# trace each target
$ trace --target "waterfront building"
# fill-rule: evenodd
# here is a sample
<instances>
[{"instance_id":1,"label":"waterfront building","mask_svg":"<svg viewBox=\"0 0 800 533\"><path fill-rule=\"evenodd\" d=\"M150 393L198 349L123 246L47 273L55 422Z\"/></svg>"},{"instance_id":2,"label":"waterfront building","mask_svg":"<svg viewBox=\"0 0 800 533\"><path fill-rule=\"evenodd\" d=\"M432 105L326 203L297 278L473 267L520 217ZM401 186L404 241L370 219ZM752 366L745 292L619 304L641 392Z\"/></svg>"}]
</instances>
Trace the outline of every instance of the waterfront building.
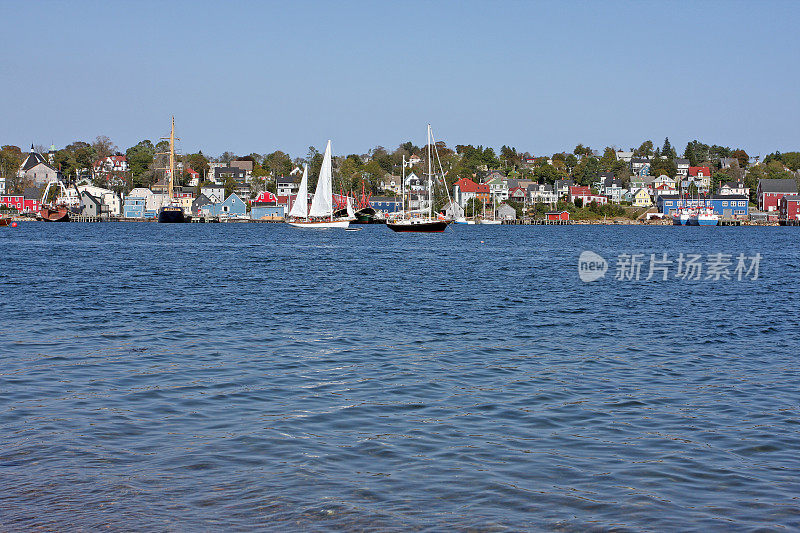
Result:
<instances>
[{"instance_id":1,"label":"waterfront building","mask_svg":"<svg viewBox=\"0 0 800 533\"><path fill-rule=\"evenodd\" d=\"M239 216L243 216L247 214L247 204L234 192L229 195L223 202L217 203L212 203L201 206L200 211L203 215L208 216L230 217Z\"/></svg>"},{"instance_id":2,"label":"waterfront building","mask_svg":"<svg viewBox=\"0 0 800 533\"><path fill-rule=\"evenodd\" d=\"M197 198L193 200L191 207L191 213L194 215L199 215L203 206L209 205L215 203L209 199L206 195L201 193Z\"/></svg>"},{"instance_id":3,"label":"waterfront building","mask_svg":"<svg viewBox=\"0 0 800 533\"><path fill-rule=\"evenodd\" d=\"M552 221L563 220L569 220L570 216L569 212L565 210L561 211L553 211L545 213L545 218Z\"/></svg>"},{"instance_id":4,"label":"waterfront building","mask_svg":"<svg viewBox=\"0 0 800 533\"><path fill-rule=\"evenodd\" d=\"M758 208L762 211L770 212L773 211L778 211L778 203L784 196L797 194L797 180L791 179L763 179L759 180L757 192L758 204Z\"/></svg>"},{"instance_id":5,"label":"waterfront building","mask_svg":"<svg viewBox=\"0 0 800 533\"><path fill-rule=\"evenodd\" d=\"M512 201L524 204L527 203L528 193L524 188L520 187L515 187L510 189L508 193L508 199Z\"/></svg>"},{"instance_id":6,"label":"waterfront building","mask_svg":"<svg viewBox=\"0 0 800 533\"><path fill-rule=\"evenodd\" d=\"M714 213L725 219L738 218L745 218L749 216L749 204L748 197L743 195L715 195L708 198L688 198L675 194L673 195L663 195L658 197L657 202L657 208L660 213L667 215L675 214L679 208L690 207L705 206L712 207Z\"/></svg>"},{"instance_id":7,"label":"waterfront building","mask_svg":"<svg viewBox=\"0 0 800 533\"><path fill-rule=\"evenodd\" d=\"M510 190L509 189L508 181L502 173L498 172L494 172L490 174L488 179L483 183L489 187L490 195L498 201L503 201L508 199Z\"/></svg>"},{"instance_id":8,"label":"waterfront building","mask_svg":"<svg viewBox=\"0 0 800 533\"><path fill-rule=\"evenodd\" d=\"M402 209L402 202L400 197L387 197L377 196L370 198L370 206L377 211L388 213L400 212Z\"/></svg>"},{"instance_id":9,"label":"waterfront building","mask_svg":"<svg viewBox=\"0 0 800 533\"><path fill-rule=\"evenodd\" d=\"M515 209L507 204L503 203L498 206L496 215L497 219L504 220L516 220L517 216Z\"/></svg>"},{"instance_id":10,"label":"waterfront building","mask_svg":"<svg viewBox=\"0 0 800 533\"><path fill-rule=\"evenodd\" d=\"M781 198L779 204L780 219L785 220L800 220L800 196L794 195L786 195Z\"/></svg>"},{"instance_id":11,"label":"waterfront building","mask_svg":"<svg viewBox=\"0 0 800 533\"><path fill-rule=\"evenodd\" d=\"M100 201L105 208L105 212L112 216L118 216L122 214L122 202L119 196L114 191L107 189L86 184L77 185L78 193L87 192Z\"/></svg>"},{"instance_id":12,"label":"waterfront building","mask_svg":"<svg viewBox=\"0 0 800 533\"><path fill-rule=\"evenodd\" d=\"M108 216L108 207L104 207L100 199L85 190L80 192L80 212L81 216L99 217L104 214Z\"/></svg>"},{"instance_id":13,"label":"waterfront building","mask_svg":"<svg viewBox=\"0 0 800 533\"><path fill-rule=\"evenodd\" d=\"M145 188L134 188L125 198L123 204L123 216L127 218L145 218L145 212L147 208L147 200L153 196L153 192L149 189Z\"/></svg>"},{"instance_id":14,"label":"waterfront building","mask_svg":"<svg viewBox=\"0 0 800 533\"><path fill-rule=\"evenodd\" d=\"M10 208L16 209L18 213L35 213L39 212L41 206L38 198L27 198L23 195L2 195L0 198L0 205Z\"/></svg>"}]
</instances>

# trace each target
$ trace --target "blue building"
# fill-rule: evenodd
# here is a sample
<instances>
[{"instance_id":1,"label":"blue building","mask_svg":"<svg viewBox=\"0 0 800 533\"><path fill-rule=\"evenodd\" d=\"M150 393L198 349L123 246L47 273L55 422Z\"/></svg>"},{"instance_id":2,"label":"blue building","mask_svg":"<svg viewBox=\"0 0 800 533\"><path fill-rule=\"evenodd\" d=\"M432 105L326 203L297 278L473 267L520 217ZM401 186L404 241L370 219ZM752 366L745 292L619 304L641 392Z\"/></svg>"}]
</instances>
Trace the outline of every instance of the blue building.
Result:
<instances>
[{"instance_id":1,"label":"blue building","mask_svg":"<svg viewBox=\"0 0 800 533\"><path fill-rule=\"evenodd\" d=\"M146 199L142 197L126 197L123 206L123 216L127 218L145 218L145 207Z\"/></svg>"},{"instance_id":2,"label":"blue building","mask_svg":"<svg viewBox=\"0 0 800 533\"><path fill-rule=\"evenodd\" d=\"M285 215L285 211L284 206L280 205L275 205L271 206L255 206L251 207L251 214L250 212L251 219L256 220L261 219L265 217L271 218L278 217L282 217Z\"/></svg>"},{"instance_id":3,"label":"blue building","mask_svg":"<svg viewBox=\"0 0 800 533\"><path fill-rule=\"evenodd\" d=\"M374 197L370 199L370 204L373 209L387 213L399 212L402 208L402 203L400 198L386 197Z\"/></svg>"},{"instance_id":4,"label":"blue building","mask_svg":"<svg viewBox=\"0 0 800 533\"><path fill-rule=\"evenodd\" d=\"M205 205L201 207L201 213L207 216L220 216L224 217L237 216L244 216L247 212L247 206L236 193L232 193L227 199L220 203L214 203Z\"/></svg>"},{"instance_id":5,"label":"blue building","mask_svg":"<svg viewBox=\"0 0 800 533\"><path fill-rule=\"evenodd\" d=\"M675 213L679 207L694 207L700 205L706 205L712 207L715 213L723 218L728 218L745 217L749 216L749 197L742 195L717 195L707 198L683 198L679 195L660 195L657 200L657 207L659 212L668 215Z\"/></svg>"}]
</instances>

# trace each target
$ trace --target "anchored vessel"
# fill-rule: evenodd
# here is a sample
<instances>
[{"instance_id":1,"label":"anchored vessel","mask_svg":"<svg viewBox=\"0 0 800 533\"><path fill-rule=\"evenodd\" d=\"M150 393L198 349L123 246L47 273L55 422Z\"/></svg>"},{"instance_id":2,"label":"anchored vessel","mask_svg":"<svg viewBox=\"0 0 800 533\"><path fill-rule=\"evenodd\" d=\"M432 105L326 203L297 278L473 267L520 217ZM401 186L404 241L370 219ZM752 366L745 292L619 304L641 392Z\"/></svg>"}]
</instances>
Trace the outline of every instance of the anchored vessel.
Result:
<instances>
[{"instance_id":1,"label":"anchored vessel","mask_svg":"<svg viewBox=\"0 0 800 533\"><path fill-rule=\"evenodd\" d=\"M169 203L158 210L158 223L183 223L187 221L187 217L185 215L182 207L175 201L173 187L174 183L175 165L175 131L174 116L173 116L170 136L162 139L170 141L169 160L169 171L168 187Z\"/></svg>"},{"instance_id":2,"label":"anchored vessel","mask_svg":"<svg viewBox=\"0 0 800 533\"><path fill-rule=\"evenodd\" d=\"M44 221L57 222L68 222L70 219L70 214L78 212L80 205L80 201L77 189L67 188L61 180L53 180L47 184L42 196L41 206L39 214ZM56 187L55 197L52 203L48 201L51 196L51 187Z\"/></svg>"},{"instance_id":3,"label":"anchored vessel","mask_svg":"<svg viewBox=\"0 0 800 533\"><path fill-rule=\"evenodd\" d=\"M433 191L432 152L431 148L433 140L433 137L430 124L428 124L427 131L427 149L428 171L428 203L427 216L419 217L412 216L407 218L405 212L405 202L403 199L403 209L401 218L389 221L387 221L387 225L392 231L399 232L436 233L444 232L451 221L441 216L434 218L432 206L433 204ZM405 187L405 181L403 178L402 188L404 195Z\"/></svg>"},{"instance_id":4,"label":"anchored vessel","mask_svg":"<svg viewBox=\"0 0 800 533\"><path fill-rule=\"evenodd\" d=\"M290 211L288 223L293 227L320 229L329 229L333 228L346 229L355 218L349 198L347 204L347 217L334 218L332 172L331 141L328 140L315 193L309 210L307 201L308 187L308 169L306 164L296 199Z\"/></svg>"}]
</instances>

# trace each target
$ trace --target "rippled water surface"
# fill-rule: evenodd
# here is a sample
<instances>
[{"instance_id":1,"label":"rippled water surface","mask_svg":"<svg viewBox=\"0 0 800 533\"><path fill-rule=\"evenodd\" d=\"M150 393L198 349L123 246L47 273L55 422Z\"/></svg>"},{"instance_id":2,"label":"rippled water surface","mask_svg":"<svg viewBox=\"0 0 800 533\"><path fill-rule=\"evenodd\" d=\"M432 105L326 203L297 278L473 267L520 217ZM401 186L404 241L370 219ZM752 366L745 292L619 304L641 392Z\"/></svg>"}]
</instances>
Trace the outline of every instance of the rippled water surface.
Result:
<instances>
[{"instance_id":1,"label":"rippled water surface","mask_svg":"<svg viewBox=\"0 0 800 533\"><path fill-rule=\"evenodd\" d=\"M372 530L707 530L800 528L800 317L799 228L545 227L456 227L440 235L397 235L378 225L357 232L310 232L272 224L165 225L133 223L91 224L26 224L0 230L3 254L0 272L0 523L3 530L247 530L251 529ZM615 281L613 260L620 253L720 252L762 254L760 279L744 281ZM605 280L582 284L577 275L577 256L588 248L613 261Z\"/></svg>"}]
</instances>

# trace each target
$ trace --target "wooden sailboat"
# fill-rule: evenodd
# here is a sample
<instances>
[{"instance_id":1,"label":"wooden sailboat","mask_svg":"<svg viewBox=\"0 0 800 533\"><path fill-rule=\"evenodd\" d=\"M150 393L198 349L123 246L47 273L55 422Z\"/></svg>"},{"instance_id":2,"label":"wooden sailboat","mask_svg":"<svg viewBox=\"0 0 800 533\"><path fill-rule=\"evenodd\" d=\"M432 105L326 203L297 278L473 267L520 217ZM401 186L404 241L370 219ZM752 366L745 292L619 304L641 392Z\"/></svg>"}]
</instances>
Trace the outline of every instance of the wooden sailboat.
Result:
<instances>
[{"instance_id":1,"label":"wooden sailboat","mask_svg":"<svg viewBox=\"0 0 800 533\"><path fill-rule=\"evenodd\" d=\"M304 172L296 200L290 212L290 217L287 222L294 227L320 229L328 229L335 228L344 229L348 228L351 221L356 218L352 215L352 206L348 203L348 216L344 218L333 218L333 194L332 171L331 143L330 139L327 144L314 197L309 211L307 200L308 178L306 165L304 168Z\"/></svg>"},{"instance_id":2,"label":"wooden sailboat","mask_svg":"<svg viewBox=\"0 0 800 533\"><path fill-rule=\"evenodd\" d=\"M168 194L169 200L168 204L161 207L158 213L158 223L183 223L187 221L187 217L185 215L182 207L175 201L173 188L174 184L175 166L175 132L174 116L173 116L170 136L163 140L169 140L170 144L169 157L169 167Z\"/></svg>"},{"instance_id":3,"label":"wooden sailboat","mask_svg":"<svg viewBox=\"0 0 800 533\"><path fill-rule=\"evenodd\" d=\"M432 149L431 151L432 137L431 126L428 124L427 132L428 136L427 149L428 155L428 210L427 217L413 217L406 218L404 213L402 218L390 221L387 221L387 226L392 230L397 232L438 233L445 231L450 220L433 216L433 196L432 194L434 186L432 168ZM405 186L404 179L402 185L404 192Z\"/></svg>"}]
</instances>

